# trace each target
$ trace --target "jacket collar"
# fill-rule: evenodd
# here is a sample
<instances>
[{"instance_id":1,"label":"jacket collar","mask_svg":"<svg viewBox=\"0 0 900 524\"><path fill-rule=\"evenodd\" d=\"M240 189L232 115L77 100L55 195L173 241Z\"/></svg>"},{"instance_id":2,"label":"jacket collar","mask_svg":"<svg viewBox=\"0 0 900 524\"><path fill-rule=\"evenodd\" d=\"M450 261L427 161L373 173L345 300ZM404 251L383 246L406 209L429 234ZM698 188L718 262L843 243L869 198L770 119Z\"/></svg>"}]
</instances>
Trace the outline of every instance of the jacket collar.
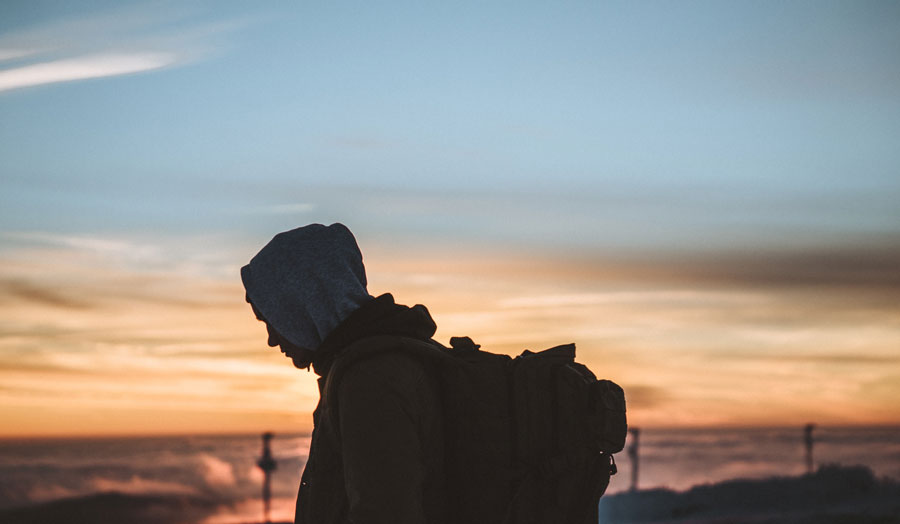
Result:
<instances>
[{"instance_id":1,"label":"jacket collar","mask_svg":"<svg viewBox=\"0 0 900 524\"><path fill-rule=\"evenodd\" d=\"M376 335L390 335L405 336L422 340L430 340L436 330L436 325L426 307L422 305L408 306L396 304L392 295L387 293L368 300L330 333L316 352L312 364L316 373L321 376L326 376L334 359L345 347L359 339Z\"/></svg>"}]
</instances>

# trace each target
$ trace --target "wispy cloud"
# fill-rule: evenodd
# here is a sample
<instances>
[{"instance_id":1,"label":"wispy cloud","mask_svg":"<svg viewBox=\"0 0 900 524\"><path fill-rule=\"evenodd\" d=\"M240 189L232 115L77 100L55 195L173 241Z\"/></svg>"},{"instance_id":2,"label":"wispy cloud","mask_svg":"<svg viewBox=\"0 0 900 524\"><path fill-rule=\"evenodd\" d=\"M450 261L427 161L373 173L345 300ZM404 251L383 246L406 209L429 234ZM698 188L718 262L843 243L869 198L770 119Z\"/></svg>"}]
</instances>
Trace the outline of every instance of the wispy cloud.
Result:
<instances>
[{"instance_id":1,"label":"wispy cloud","mask_svg":"<svg viewBox=\"0 0 900 524\"><path fill-rule=\"evenodd\" d=\"M30 49L0 49L0 61L12 60L34 54L34 51Z\"/></svg>"},{"instance_id":2,"label":"wispy cloud","mask_svg":"<svg viewBox=\"0 0 900 524\"><path fill-rule=\"evenodd\" d=\"M0 272L14 263L24 275L46 274L50 266L56 267L59 275L67 272L67 268L116 267L127 274L143 276L176 273L199 280L234 279L239 267L235 260L243 260L243 252L239 259L236 252L207 248L220 242L213 236L185 236L165 239L152 236L126 238L121 235L100 235L92 233L56 233L44 231L0 231Z\"/></svg>"},{"instance_id":3,"label":"wispy cloud","mask_svg":"<svg viewBox=\"0 0 900 524\"><path fill-rule=\"evenodd\" d=\"M541 308L579 307L614 304L646 304L650 303L679 305L702 301L709 304L726 304L735 305L741 303L759 303L764 301L764 297L758 294L715 291L703 291L680 289L660 290L615 291L599 293L578 293L515 297L503 299L499 303L500 308Z\"/></svg>"},{"instance_id":4,"label":"wispy cloud","mask_svg":"<svg viewBox=\"0 0 900 524\"><path fill-rule=\"evenodd\" d=\"M161 247L150 243L145 243L111 237L105 237L88 234L63 234L40 231L5 231L0 233L0 237L19 247L56 247L91 253L108 257L136 259L144 260L159 257L162 251Z\"/></svg>"},{"instance_id":5,"label":"wispy cloud","mask_svg":"<svg viewBox=\"0 0 900 524\"><path fill-rule=\"evenodd\" d=\"M0 92L39 85L116 76L159 70L196 61L221 47L220 37L239 26L234 22L193 22L190 10L173 4L157 3L102 11L83 16L54 20L0 36L0 62L9 62L0 72Z\"/></svg>"},{"instance_id":6,"label":"wispy cloud","mask_svg":"<svg viewBox=\"0 0 900 524\"><path fill-rule=\"evenodd\" d=\"M39 85L128 74L159 69L177 62L177 56L173 54L159 53L142 53L138 54L116 54L88 56L41 63L8 70L0 71L0 91Z\"/></svg>"},{"instance_id":7,"label":"wispy cloud","mask_svg":"<svg viewBox=\"0 0 900 524\"><path fill-rule=\"evenodd\" d=\"M16 301L24 300L38 303L44 305L65 309L85 309L91 307L91 304L80 300L74 299L54 289L29 282L15 279L8 280L4 279L0 279L0 303L3 303L8 296Z\"/></svg>"},{"instance_id":8,"label":"wispy cloud","mask_svg":"<svg viewBox=\"0 0 900 524\"><path fill-rule=\"evenodd\" d=\"M315 210L316 206L311 203L290 203L288 204L276 204L247 208L246 212L250 214L262 214L287 215L309 213Z\"/></svg>"}]
</instances>

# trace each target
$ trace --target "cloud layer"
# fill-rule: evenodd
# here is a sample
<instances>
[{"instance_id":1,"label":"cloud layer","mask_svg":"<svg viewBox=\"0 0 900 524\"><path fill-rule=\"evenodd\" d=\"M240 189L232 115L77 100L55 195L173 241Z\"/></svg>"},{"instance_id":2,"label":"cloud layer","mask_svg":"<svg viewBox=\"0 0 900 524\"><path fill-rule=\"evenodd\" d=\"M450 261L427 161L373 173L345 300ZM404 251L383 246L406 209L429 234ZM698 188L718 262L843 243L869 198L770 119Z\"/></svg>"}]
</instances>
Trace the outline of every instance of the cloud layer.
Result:
<instances>
[{"instance_id":1,"label":"cloud layer","mask_svg":"<svg viewBox=\"0 0 900 524\"><path fill-rule=\"evenodd\" d=\"M543 255L468 249L464 258L431 246L426 249L385 245L362 238L372 293L393 292L400 303L426 303L439 324L438 340L468 334L487 349L511 354L571 341L578 343L580 360L627 388L633 422L654 425L791 423L798 418L834 423L899 422L891 410L900 394L900 362L894 353L900 341L897 273L900 257L891 244L835 246L818 252L716 253L622 259L599 256ZM212 256L205 244L186 239L129 240L93 235L54 235L33 232L6 234L7 244L0 257L0 376L4 415L19 431L37 433L151 431L151 426L177 431L253 429L263 421L285 430L304 426L317 398L314 381L299 375L281 356L265 347L264 329L247 310L236 269L247 255L232 250Z\"/></svg>"}]
</instances>

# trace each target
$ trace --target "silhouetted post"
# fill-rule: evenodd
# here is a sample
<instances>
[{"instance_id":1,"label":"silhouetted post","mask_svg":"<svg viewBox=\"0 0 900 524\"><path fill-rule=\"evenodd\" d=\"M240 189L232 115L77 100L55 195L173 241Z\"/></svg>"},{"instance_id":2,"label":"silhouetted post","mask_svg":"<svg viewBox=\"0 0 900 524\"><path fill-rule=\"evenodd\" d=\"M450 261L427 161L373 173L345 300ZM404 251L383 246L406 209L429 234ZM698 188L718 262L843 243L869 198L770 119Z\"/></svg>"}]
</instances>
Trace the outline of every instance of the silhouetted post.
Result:
<instances>
[{"instance_id":1,"label":"silhouetted post","mask_svg":"<svg viewBox=\"0 0 900 524\"><path fill-rule=\"evenodd\" d=\"M262 456L257 462L258 467L264 472L264 479L262 491L264 518L264 522L270 523L270 500L271 496L270 483L271 473L275 470L277 466L276 462L272 456L270 446L270 442L274 435L270 432L266 432L262 434L263 447L262 448Z\"/></svg>"},{"instance_id":2,"label":"silhouetted post","mask_svg":"<svg viewBox=\"0 0 900 524\"><path fill-rule=\"evenodd\" d=\"M638 452L640 429L638 428L632 428L628 431L631 435L631 443L627 451L631 464L631 482L630 491L636 491L638 488L638 481L639 467Z\"/></svg>"},{"instance_id":3,"label":"silhouetted post","mask_svg":"<svg viewBox=\"0 0 900 524\"><path fill-rule=\"evenodd\" d=\"M804 428L804 441L806 453L805 457L806 459L807 473L811 474L814 470L813 451L814 440L813 436L813 432L816 426L814 423L808 423Z\"/></svg>"}]
</instances>

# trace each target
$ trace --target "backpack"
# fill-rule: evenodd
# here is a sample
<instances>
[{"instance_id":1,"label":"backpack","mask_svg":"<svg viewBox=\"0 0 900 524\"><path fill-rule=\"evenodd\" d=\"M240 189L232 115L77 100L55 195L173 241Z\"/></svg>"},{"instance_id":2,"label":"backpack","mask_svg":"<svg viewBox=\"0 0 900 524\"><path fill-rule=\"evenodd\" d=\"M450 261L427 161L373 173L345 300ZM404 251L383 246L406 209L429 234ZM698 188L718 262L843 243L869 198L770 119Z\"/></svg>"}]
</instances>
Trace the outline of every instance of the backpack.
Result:
<instances>
[{"instance_id":1,"label":"backpack","mask_svg":"<svg viewBox=\"0 0 900 524\"><path fill-rule=\"evenodd\" d=\"M326 386L326 395L335 388L345 370L366 358L387 351L400 351L419 359L434 371L439 384L444 420L448 524L597 524L598 502L616 471L613 455L623 449L627 432L624 391L612 381L598 380L586 366L575 362L575 344L560 345L537 353L527 350L515 358L483 351L469 337L453 337L449 349L435 342L404 337L382 335L364 338L345 348L333 363Z\"/></svg>"}]
</instances>

